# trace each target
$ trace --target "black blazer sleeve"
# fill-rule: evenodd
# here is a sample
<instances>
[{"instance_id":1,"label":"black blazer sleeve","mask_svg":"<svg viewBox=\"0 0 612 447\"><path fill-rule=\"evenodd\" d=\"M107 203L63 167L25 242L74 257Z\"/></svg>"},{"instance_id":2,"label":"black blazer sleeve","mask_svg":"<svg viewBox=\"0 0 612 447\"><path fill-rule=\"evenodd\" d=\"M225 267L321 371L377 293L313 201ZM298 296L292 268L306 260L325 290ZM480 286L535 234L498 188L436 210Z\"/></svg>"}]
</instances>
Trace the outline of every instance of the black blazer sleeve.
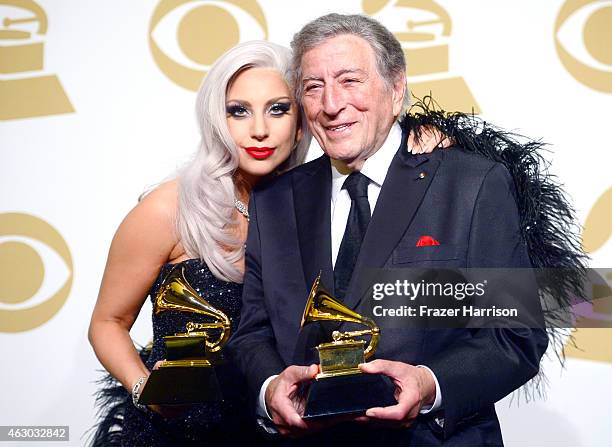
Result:
<instances>
[{"instance_id":1,"label":"black blazer sleeve","mask_svg":"<svg viewBox=\"0 0 612 447\"><path fill-rule=\"evenodd\" d=\"M285 367L284 363L277 351L274 334L269 319L265 303L262 280L261 261L261 250L256 208L256 194L253 194L250 201L249 210L250 218L245 257L245 272L243 294L243 304L239 326L228 346L229 351L235 363L246 377L252 401L255 405L263 382L269 377L280 373Z\"/></svg>"},{"instance_id":2,"label":"black blazer sleeve","mask_svg":"<svg viewBox=\"0 0 612 447\"><path fill-rule=\"evenodd\" d=\"M466 422L473 416L519 387L537 374L541 357L546 350L548 342L545 329L524 328L498 329L490 328L473 330L471 338L451 345L427 363L437 377L441 390L444 413L444 437L450 436L462 422ZM489 268L524 268L531 267L525 242L521 236L513 183L509 173L501 164L495 164L484 177L477 198L471 222L468 250L468 267Z\"/></svg>"}]
</instances>

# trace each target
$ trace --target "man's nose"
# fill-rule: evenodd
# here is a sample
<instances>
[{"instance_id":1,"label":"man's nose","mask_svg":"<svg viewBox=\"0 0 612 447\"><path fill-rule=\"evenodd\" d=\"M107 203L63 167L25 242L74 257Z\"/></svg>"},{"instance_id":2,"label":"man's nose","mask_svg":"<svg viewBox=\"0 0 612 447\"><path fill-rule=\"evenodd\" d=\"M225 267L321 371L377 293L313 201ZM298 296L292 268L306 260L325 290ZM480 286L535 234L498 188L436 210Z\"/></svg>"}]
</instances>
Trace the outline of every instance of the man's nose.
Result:
<instances>
[{"instance_id":1,"label":"man's nose","mask_svg":"<svg viewBox=\"0 0 612 447\"><path fill-rule=\"evenodd\" d=\"M341 112L345 108L345 103L343 95L337 85L331 84L331 85L325 85L322 99L323 103L323 110L327 115L331 116L335 116Z\"/></svg>"},{"instance_id":2,"label":"man's nose","mask_svg":"<svg viewBox=\"0 0 612 447\"><path fill-rule=\"evenodd\" d=\"M269 131L266 118L261 114L255 114L252 122L251 131L251 137L259 141L263 140L269 136Z\"/></svg>"}]
</instances>

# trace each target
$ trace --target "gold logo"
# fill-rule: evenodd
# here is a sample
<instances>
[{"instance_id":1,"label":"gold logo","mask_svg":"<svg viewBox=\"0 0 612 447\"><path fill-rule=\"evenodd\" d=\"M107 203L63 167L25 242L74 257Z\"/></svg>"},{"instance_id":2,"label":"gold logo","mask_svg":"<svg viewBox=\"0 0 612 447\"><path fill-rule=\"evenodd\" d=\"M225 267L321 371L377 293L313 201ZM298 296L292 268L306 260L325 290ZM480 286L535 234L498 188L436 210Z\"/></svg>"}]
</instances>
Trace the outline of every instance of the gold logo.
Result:
<instances>
[{"instance_id":1,"label":"gold logo","mask_svg":"<svg viewBox=\"0 0 612 447\"><path fill-rule=\"evenodd\" d=\"M562 7L556 20L554 33L556 50L563 65L574 78L583 84L595 90L606 93L612 93L612 52L610 48L612 40L612 2L597 0L568 0Z\"/></svg>"},{"instance_id":2,"label":"gold logo","mask_svg":"<svg viewBox=\"0 0 612 447\"><path fill-rule=\"evenodd\" d=\"M0 332L20 332L35 328L50 320L61 308L69 295L73 279L73 262L68 246L58 231L42 219L27 214L17 213L2 213L0 219ZM60 271L66 278L58 290L49 280L57 278ZM43 253L45 258L54 258L56 266L43 261Z\"/></svg>"},{"instance_id":3,"label":"gold logo","mask_svg":"<svg viewBox=\"0 0 612 447\"><path fill-rule=\"evenodd\" d=\"M452 28L452 22L447 12L433 0L363 0L362 5L364 12L383 23L391 30L402 45L406 59L408 84L413 96L421 98L431 94L435 100L444 110L480 113L480 108L463 78L451 75L449 67L449 38Z\"/></svg>"},{"instance_id":4,"label":"gold logo","mask_svg":"<svg viewBox=\"0 0 612 447\"><path fill-rule=\"evenodd\" d=\"M243 41L259 39L267 39L267 25L263 12L256 0L162 0L154 11L149 28L149 43L154 60L165 75L175 83L189 90L197 91L203 78L217 58L230 48Z\"/></svg>"},{"instance_id":5,"label":"gold logo","mask_svg":"<svg viewBox=\"0 0 612 447\"><path fill-rule=\"evenodd\" d=\"M582 326L589 326L577 329L574 333L575 345L566 345L565 354L569 357L608 362L612 363L612 329L608 327L612 319L612 297L608 296L612 282L612 274L608 273L605 277L606 284L593 283L592 296L592 306L589 310L589 315L581 317ZM612 188L608 188L594 204L585 221L582 239L582 243L585 251L592 253L603 247L610 238L612 231L609 217L612 213Z\"/></svg>"},{"instance_id":6,"label":"gold logo","mask_svg":"<svg viewBox=\"0 0 612 447\"><path fill-rule=\"evenodd\" d=\"M44 10L32 0L0 0L0 121L75 112L57 76L43 73L44 49L43 38L47 31L48 21Z\"/></svg>"},{"instance_id":7,"label":"gold logo","mask_svg":"<svg viewBox=\"0 0 612 447\"><path fill-rule=\"evenodd\" d=\"M609 239L612 234L612 225L610 225L610 217L612 214L612 186L596 201L588 215L585 222L582 239L582 243L585 251L591 253L601 248Z\"/></svg>"},{"instance_id":8,"label":"gold logo","mask_svg":"<svg viewBox=\"0 0 612 447\"><path fill-rule=\"evenodd\" d=\"M612 341L612 328L579 328L573 333L575 345L571 344L566 345L564 351L565 356L575 358L612 363L612 351L611 347Z\"/></svg>"},{"instance_id":9,"label":"gold logo","mask_svg":"<svg viewBox=\"0 0 612 447\"><path fill-rule=\"evenodd\" d=\"M590 275L593 281L591 293L590 302L581 304L577 310L579 315L577 324L579 328L574 331L574 344L565 345L565 356L612 363L612 349L610 348L612 341L612 298L611 294L612 280L611 270L604 271L600 268L602 275Z\"/></svg>"}]
</instances>

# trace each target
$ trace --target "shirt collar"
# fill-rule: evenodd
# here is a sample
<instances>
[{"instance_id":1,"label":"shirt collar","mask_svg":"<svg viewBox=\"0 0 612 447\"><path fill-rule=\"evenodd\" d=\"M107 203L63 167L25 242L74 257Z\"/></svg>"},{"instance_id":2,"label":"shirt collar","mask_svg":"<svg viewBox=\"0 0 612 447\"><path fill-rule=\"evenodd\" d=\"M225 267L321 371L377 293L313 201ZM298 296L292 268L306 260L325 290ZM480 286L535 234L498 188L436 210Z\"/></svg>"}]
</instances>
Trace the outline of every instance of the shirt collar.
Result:
<instances>
[{"instance_id":1,"label":"shirt collar","mask_svg":"<svg viewBox=\"0 0 612 447\"><path fill-rule=\"evenodd\" d=\"M393 125L385 141L379 150L377 151L365 161L360 172L367 176L373 182L378 186L381 187L386 177L391 162L401 143L402 137L402 129L396 121ZM332 177L334 184L338 182L341 184L348 174L343 174L331 163Z\"/></svg>"},{"instance_id":2,"label":"shirt collar","mask_svg":"<svg viewBox=\"0 0 612 447\"><path fill-rule=\"evenodd\" d=\"M383 184L392 161L401 143L402 137L402 132L399 124L395 121L385 141L379 150L377 151L365 161L361 171L361 173L367 176L372 182L376 183L380 188Z\"/></svg>"}]
</instances>

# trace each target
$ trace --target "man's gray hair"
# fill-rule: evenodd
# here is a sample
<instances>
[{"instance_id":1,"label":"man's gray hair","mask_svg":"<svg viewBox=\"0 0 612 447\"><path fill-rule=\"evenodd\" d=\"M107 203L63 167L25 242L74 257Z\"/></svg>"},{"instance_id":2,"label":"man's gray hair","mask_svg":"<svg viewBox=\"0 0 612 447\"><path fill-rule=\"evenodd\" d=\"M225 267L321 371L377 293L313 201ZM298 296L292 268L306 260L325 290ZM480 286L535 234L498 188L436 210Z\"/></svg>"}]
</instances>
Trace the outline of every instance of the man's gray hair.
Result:
<instances>
[{"instance_id":1,"label":"man's gray hair","mask_svg":"<svg viewBox=\"0 0 612 447\"><path fill-rule=\"evenodd\" d=\"M303 91L301 67L301 61L304 54L308 51L322 44L327 40L340 35L351 34L362 38L368 42L375 54L377 70L390 89L399 76L405 74L406 64L403 50L400 43L390 31L379 22L369 17L362 15L345 15L332 13L320 17L306 24L299 32L294 35L291 45L293 51L292 64L296 100L301 101ZM407 88L403 99L406 106L409 97Z\"/></svg>"}]
</instances>

